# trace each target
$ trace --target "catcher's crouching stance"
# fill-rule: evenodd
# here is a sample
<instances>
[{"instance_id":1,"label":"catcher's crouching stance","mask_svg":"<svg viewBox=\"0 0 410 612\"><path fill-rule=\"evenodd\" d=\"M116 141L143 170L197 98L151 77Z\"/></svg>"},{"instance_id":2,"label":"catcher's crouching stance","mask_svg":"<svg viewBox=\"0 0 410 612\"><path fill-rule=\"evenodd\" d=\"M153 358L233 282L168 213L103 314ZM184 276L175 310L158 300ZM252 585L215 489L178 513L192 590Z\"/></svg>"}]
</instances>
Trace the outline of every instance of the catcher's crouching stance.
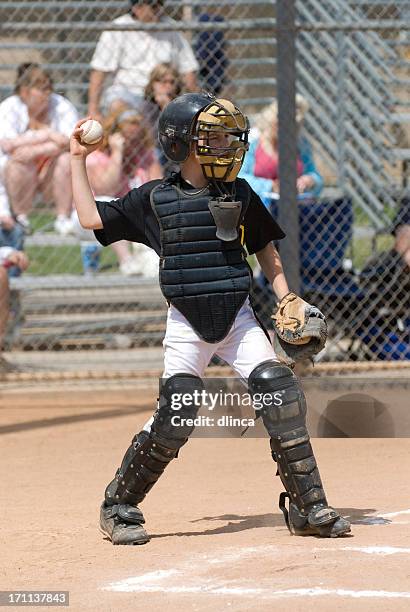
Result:
<instances>
[{"instance_id":1,"label":"catcher's crouching stance","mask_svg":"<svg viewBox=\"0 0 410 612\"><path fill-rule=\"evenodd\" d=\"M243 379L247 379L250 393L281 393L281 406L265 405L260 412L269 435L272 454L286 492L281 494L279 503L292 534L336 537L350 532L350 524L328 505L306 428L306 404L304 394L290 367L296 359L312 355L323 347L326 337L326 325L321 312L289 291L278 254L271 241L283 238L284 234L246 182L237 178L246 151L249 128L247 118L231 102L200 93L182 95L170 103L162 113L159 124L160 142L168 158L181 165L181 172L161 181L153 181L112 202L95 202L86 177L85 158L97 146L80 144L81 122L77 123L71 142L74 199L82 226L96 230L96 237L105 245L121 239L145 243L160 254L160 286L169 306L165 340L165 367L158 405L153 417L133 439L112 482L107 487L100 517L101 528L114 544L143 544L149 540L142 513L138 506L189 437L194 427L173 425L173 394L192 394L203 387L202 374L215 353L229 363ZM249 301L251 271L246 261L243 243L249 253L254 253L280 301L273 317L276 333L274 348L256 319ZM179 424L197 415L198 406L181 406Z\"/></svg>"}]
</instances>

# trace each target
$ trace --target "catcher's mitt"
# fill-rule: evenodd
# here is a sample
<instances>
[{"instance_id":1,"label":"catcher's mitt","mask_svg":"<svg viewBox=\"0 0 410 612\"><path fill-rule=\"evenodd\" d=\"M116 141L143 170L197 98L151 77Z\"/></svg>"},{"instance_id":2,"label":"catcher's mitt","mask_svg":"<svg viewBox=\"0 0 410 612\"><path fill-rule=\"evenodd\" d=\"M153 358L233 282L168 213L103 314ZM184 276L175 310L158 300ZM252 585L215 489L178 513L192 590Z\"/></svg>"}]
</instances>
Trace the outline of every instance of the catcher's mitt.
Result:
<instances>
[{"instance_id":1,"label":"catcher's mitt","mask_svg":"<svg viewBox=\"0 0 410 612\"><path fill-rule=\"evenodd\" d=\"M324 316L318 308L309 304L294 293L290 292L282 298L272 316L275 333L274 348L279 360L290 366L294 365L296 361L300 361L309 358L321 351L325 346L327 335L327 324Z\"/></svg>"}]
</instances>

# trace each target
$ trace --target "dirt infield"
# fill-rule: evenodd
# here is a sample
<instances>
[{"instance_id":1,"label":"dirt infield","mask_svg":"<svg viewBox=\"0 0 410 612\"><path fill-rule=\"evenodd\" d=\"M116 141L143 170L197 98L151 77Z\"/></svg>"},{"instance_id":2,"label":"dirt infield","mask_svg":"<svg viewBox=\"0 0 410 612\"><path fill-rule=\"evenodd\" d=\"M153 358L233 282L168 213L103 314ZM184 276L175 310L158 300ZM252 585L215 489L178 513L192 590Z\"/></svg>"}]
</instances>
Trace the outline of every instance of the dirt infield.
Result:
<instances>
[{"instance_id":1,"label":"dirt infield","mask_svg":"<svg viewBox=\"0 0 410 612\"><path fill-rule=\"evenodd\" d=\"M270 458L267 439L192 439L142 505L153 541L142 547L114 547L98 532L98 511L104 489L131 438L152 412L118 404L93 406L6 408L0 409L1 463L1 551L0 590L69 590L71 610L125 611L130 610L244 610L266 611L282 605L291 610L410 610L410 441L406 439L319 439L314 444L330 502L353 521L353 536L337 540L290 537L276 504L281 487Z\"/></svg>"}]
</instances>

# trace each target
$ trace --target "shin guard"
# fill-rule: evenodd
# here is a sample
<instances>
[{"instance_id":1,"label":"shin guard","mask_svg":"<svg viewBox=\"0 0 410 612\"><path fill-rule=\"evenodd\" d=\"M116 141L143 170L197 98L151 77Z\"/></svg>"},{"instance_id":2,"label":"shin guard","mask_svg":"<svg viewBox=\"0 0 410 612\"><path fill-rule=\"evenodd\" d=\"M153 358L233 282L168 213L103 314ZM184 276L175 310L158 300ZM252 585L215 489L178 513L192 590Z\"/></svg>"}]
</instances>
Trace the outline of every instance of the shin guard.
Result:
<instances>
[{"instance_id":1,"label":"shin guard","mask_svg":"<svg viewBox=\"0 0 410 612\"><path fill-rule=\"evenodd\" d=\"M143 500L148 492L157 481L171 460L177 456L179 450L187 441L194 428L189 425L174 425L172 417L178 414L180 423L196 417L199 407L197 403L193 402L188 406L181 405L177 413L173 405L173 397L181 397L185 394L193 395L197 391L202 391L203 385L201 378L188 374L178 374L166 380L163 385L160 394L158 408L155 413L150 432L142 431L135 436L126 452L121 465L112 481L108 486L105 493L105 501L107 505L120 504L127 504L135 506Z\"/></svg>"},{"instance_id":2,"label":"shin guard","mask_svg":"<svg viewBox=\"0 0 410 612\"><path fill-rule=\"evenodd\" d=\"M258 393L258 403L262 403L263 407L261 411L264 424L269 434L272 457L276 461L279 475L286 491L280 495L280 507L283 512L287 526L292 533L299 535L317 534L326 537L333 537L350 531L350 525L332 508L328 505L306 426L306 400L297 378L289 368L277 362L267 361L257 366L250 375L248 382L250 393L254 396ZM289 499L289 511L286 507L286 499Z\"/></svg>"}]
</instances>

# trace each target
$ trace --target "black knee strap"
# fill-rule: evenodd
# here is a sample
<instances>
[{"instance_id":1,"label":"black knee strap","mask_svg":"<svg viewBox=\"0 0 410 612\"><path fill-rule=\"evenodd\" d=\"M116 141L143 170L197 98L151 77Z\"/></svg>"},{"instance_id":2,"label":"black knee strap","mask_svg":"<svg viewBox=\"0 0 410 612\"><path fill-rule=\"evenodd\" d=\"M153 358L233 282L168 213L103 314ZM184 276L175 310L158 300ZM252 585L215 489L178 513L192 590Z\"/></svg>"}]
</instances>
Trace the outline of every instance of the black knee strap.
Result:
<instances>
[{"instance_id":1,"label":"black knee strap","mask_svg":"<svg viewBox=\"0 0 410 612\"><path fill-rule=\"evenodd\" d=\"M203 388L202 380L198 377L187 374L178 374L165 381L161 388L158 405L150 432L143 431L136 435L126 453L113 481L108 486L105 493L106 504L125 504L136 505L142 501L158 479L172 459L176 457L180 448L186 443L195 426L184 424L186 420L195 418L199 408L198 404L181 405L179 410L174 410L173 403L177 403L178 397L187 394L193 395L196 390L200 392ZM173 418L177 413L180 418L178 422L182 425L173 424Z\"/></svg>"}]
</instances>

